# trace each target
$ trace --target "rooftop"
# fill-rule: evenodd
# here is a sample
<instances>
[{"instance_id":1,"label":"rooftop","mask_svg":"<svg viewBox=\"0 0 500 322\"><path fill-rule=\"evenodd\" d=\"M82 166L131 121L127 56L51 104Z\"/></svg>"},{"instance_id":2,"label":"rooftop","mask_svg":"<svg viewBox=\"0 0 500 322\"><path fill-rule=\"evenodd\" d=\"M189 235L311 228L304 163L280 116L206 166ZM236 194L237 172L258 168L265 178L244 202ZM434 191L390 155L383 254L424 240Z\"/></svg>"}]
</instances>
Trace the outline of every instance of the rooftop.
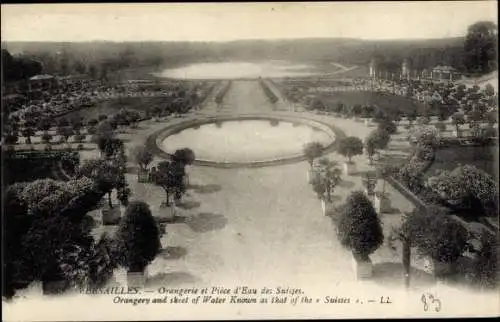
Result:
<instances>
[{"instance_id":1,"label":"rooftop","mask_svg":"<svg viewBox=\"0 0 500 322\"><path fill-rule=\"evenodd\" d=\"M47 74L42 74L40 75L36 75L30 78L30 80L45 80L51 79L55 78L51 75Z\"/></svg>"},{"instance_id":2,"label":"rooftop","mask_svg":"<svg viewBox=\"0 0 500 322\"><path fill-rule=\"evenodd\" d=\"M455 71L456 69L451 66L447 65L441 66L442 65L438 65L434 67L433 70L446 71Z\"/></svg>"}]
</instances>

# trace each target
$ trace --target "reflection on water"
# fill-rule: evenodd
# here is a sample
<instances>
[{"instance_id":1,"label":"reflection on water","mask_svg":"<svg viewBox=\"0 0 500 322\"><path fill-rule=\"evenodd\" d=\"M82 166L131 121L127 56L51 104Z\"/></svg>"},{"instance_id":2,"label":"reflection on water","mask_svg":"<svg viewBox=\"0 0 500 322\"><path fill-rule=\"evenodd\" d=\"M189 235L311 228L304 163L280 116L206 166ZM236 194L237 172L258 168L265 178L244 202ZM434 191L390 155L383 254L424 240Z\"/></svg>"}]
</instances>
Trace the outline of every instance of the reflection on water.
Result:
<instances>
[{"instance_id":1,"label":"reflection on water","mask_svg":"<svg viewBox=\"0 0 500 322\"><path fill-rule=\"evenodd\" d=\"M194 151L198 160L205 160L223 162L240 162L263 161L301 155L303 147L308 142L317 141L327 145L332 141L329 135L305 125L297 127L290 122L281 122L271 125L269 120L246 120L244 121L230 121L220 122L220 127L213 123L203 125L197 129L191 128L166 138L162 143L162 149L170 153L180 148L189 147Z\"/></svg>"},{"instance_id":2,"label":"reflection on water","mask_svg":"<svg viewBox=\"0 0 500 322\"><path fill-rule=\"evenodd\" d=\"M301 76L314 75L313 67L305 64L294 64L278 61L279 62L264 62L260 63L240 62L206 63L193 64L173 69L167 69L157 74L157 76L181 79L225 79L232 78L285 77Z\"/></svg>"}]
</instances>

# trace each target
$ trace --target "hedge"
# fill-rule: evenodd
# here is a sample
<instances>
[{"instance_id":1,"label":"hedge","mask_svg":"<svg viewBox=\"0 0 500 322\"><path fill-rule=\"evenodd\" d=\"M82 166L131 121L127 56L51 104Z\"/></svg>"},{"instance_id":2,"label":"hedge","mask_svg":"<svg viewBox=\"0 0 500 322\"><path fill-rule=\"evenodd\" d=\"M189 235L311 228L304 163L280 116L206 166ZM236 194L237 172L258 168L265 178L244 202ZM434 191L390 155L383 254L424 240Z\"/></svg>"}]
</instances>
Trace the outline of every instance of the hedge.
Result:
<instances>
[{"instance_id":1,"label":"hedge","mask_svg":"<svg viewBox=\"0 0 500 322\"><path fill-rule=\"evenodd\" d=\"M230 81L216 94L215 101L218 104L222 104L223 100L225 96L229 90L231 85L231 81Z\"/></svg>"},{"instance_id":2,"label":"hedge","mask_svg":"<svg viewBox=\"0 0 500 322\"><path fill-rule=\"evenodd\" d=\"M263 80L261 79L259 82L265 94L269 100L272 104L276 103L279 99Z\"/></svg>"}]
</instances>

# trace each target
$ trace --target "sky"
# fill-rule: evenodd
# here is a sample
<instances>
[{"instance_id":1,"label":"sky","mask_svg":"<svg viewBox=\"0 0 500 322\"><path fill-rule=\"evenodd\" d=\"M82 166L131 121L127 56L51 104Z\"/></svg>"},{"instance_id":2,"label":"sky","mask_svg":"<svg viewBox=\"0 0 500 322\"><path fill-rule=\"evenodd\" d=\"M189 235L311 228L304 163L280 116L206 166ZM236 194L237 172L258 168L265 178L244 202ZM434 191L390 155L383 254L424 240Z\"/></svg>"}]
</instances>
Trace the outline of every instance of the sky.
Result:
<instances>
[{"instance_id":1,"label":"sky","mask_svg":"<svg viewBox=\"0 0 500 322\"><path fill-rule=\"evenodd\" d=\"M498 21L497 1L434 1L412 2L395 1L391 2L359 2L249 3L208 3L106 4L41 4L1 5L1 36L3 41L88 41L97 40L120 41L227 41L243 39L333 38L337 37L369 39L415 39L465 36L468 25L481 20Z\"/></svg>"}]
</instances>

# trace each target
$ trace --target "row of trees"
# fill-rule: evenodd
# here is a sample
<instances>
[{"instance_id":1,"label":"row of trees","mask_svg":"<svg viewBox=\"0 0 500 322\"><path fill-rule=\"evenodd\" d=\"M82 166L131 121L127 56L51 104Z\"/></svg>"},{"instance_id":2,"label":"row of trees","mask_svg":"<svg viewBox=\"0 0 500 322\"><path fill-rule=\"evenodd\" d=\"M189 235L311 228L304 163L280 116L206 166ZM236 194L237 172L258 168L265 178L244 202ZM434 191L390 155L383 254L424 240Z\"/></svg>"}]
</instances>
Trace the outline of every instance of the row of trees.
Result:
<instances>
[{"instance_id":1,"label":"row of trees","mask_svg":"<svg viewBox=\"0 0 500 322\"><path fill-rule=\"evenodd\" d=\"M218 105L221 105L223 101L231 86L232 82L230 81L229 80L217 94L216 92L215 101Z\"/></svg>"},{"instance_id":2,"label":"row of trees","mask_svg":"<svg viewBox=\"0 0 500 322\"><path fill-rule=\"evenodd\" d=\"M261 87L269 101L273 104L274 104L279 100L278 98L265 82L264 80L260 79L259 82Z\"/></svg>"}]
</instances>

